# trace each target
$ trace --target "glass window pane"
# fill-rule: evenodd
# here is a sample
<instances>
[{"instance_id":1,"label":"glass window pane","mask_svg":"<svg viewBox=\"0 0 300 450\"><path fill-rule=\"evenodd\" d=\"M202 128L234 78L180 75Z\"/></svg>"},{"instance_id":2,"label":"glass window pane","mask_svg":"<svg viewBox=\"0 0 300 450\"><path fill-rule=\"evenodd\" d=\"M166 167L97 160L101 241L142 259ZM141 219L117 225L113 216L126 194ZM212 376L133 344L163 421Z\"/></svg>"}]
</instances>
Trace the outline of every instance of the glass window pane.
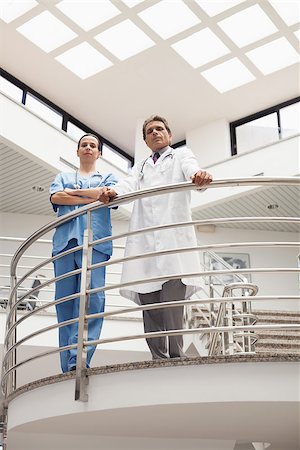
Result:
<instances>
[{"instance_id":1,"label":"glass window pane","mask_svg":"<svg viewBox=\"0 0 300 450\"><path fill-rule=\"evenodd\" d=\"M68 122L67 125L67 134L68 134L77 141L85 134L86 134L86 131L83 130L75 125L71 122Z\"/></svg>"},{"instance_id":2,"label":"glass window pane","mask_svg":"<svg viewBox=\"0 0 300 450\"><path fill-rule=\"evenodd\" d=\"M300 132L300 102L296 103L281 109L280 111L281 127L281 132L282 138L285 138L292 135L299 134Z\"/></svg>"},{"instance_id":3,"label":"glass window pane","mask_svg":"<svg viewBox=\"0 0 300 450\"><path fill-rule=\"evenodd\" d=\"M130 163L129 165L129 160L119 154L107 145L103 143L102 151L102 155L106 160L125 172L127 173L129 169Z\"/></svg>"},{"instance_id":4,"label":"glass window pane","mask_svg":"<svg viewBox=\"0 0 300 450\"><path fill-rule=\"evenodd\" d=\"M278 128L277 113L273 113L258 119L252 121L240 126L236 128L237 152L239 154L252 149L267 145L274 142L278 141L279 137Z\"/></svg>"},{"instance_id":5,"label":"glass window pane","mask_svg":"<svg viewBox=\"0 0 300 450\"><path fill-rule=\"evenodd\" d=\"M5 77L0 77L0 90L15 100L19 102L22 102L23 90L18 87L4 78Z\"/></svg>"},{"instance_id":6,"label":"glass window pane","mask_svg":"<svg viewBox=\"0 0 300 450\"><path fill-rule=\"evenodd\" d=\"M25 106L33 112L40 116L43 120L44 119L59 128L63 127L62 126L62 115L52 109L52 108L36 98L30 94L27 94L26 99Z\"/></svg>"}]
</instances>

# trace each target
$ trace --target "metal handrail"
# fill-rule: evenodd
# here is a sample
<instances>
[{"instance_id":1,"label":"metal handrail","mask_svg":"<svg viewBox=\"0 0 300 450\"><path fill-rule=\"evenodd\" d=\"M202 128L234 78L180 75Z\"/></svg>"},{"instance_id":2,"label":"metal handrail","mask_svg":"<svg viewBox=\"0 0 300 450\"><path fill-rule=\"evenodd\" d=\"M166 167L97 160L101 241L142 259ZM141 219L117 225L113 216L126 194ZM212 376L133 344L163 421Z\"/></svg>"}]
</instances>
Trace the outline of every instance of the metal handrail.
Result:
<instances>
[{"instance_id":1,"label":"metal handrail","mask_svg":"<svg viewBox=\"0 0 300 450\"><path fill-rule=\"evenodd\" d=\"M10 357L19 345L32 337L47 330L64 326L67 322L42 329L25 337L20 341L16 342L13 338L17 325L21 320L16 321L16 303L16 292L21 282L37 270L62 255L50 258L37 265L18 281L16 277L16 270L18 262L28 248L39 240L41 236L58 226L82 214L89 214L99 208L108 206L97 201L79 208L66 215L62 216L38 230L22 243L12 259L11 269L10 273L13 287L9 303L7 329L5 344L6 351L5 362L12 361ZM133 234L144 233L156 229L190 226L202 224L210 224L251 222L266 222L272 220L279 222L299 223L300 219L295 217L284 217L244 218L238 217L236 218L224 218L186 222L158 226L108 237L96 241L86 240L86 244L78 247L86 252L98 243L113 240ZM227 248L251 246L257 247L266 246L292 247L299 244L294 242L276 243L242 242L244 243L221 244L198 246L187 249L173 249L130 257L113 259L109 261L93 265L89 263L86 268L86 274L95 268L133 259L186 251L212 250L218 248ZM271 186L284 184L291 185L300 185L300 178L291 177L287 178L280 178L257 177L253 178L243 178L215 180L205 188L229 187L234 186L256 186L267 185ZM179 191L188 191L200 189L190 182L175 184L152 188L141 191L136 191L119 197L108 205L112 207L131 201L157 195L166 194ZM236 274L237 277L245 273L299 273L299 269L284 268L228 269L217 271L202 271L191 274L178 274L156 277L155 280L164 281L181 277L192 277L223 274ZM122 309L92 315L86 314L82 308L85 303L85 297L81 303L81 313L79 318L72 319L72 323L78 322L82 332L83 338L78 339L77 348L82 349L88 345L147 337L147 334L103 340L88 341L84 336L89 318L104 317L120 314ZM86 289L80 294L84 297L100 290L104 291L152 281L153 279L146 279L92 289ZM154 305L123 309L124 313L133 311L171 307L172 305L166 303L162 305ZM159 335L190 334L189 330L173 330L168 332L150 333L149 337ZM7 370L6 363L3 367L3 375L5 379L18 366L13 362ZM51 279L39 286L39 289L65 277L71 274L65 274L61 276ZM280 329L300 329L300 324L280 325ZM234 327L234 330L253 330L253 326L244 325ZM84 372L81 365L76 376L76 383L81 380ZM212 333L223 331L222 327L211 327ZM42 307L22 317L22 321L44 307ZM66 301L66 297L47 304L56 304ZM205 303L204 298L190 303ZM277 329L269 326L262 325L262 329ZM197 329L197 333L209 330L205 327L205 330ZM299 296L287 296L298 300ZM233 297L233 302L237 301L238 297ZM212 299L208 298L207 302L211 303ZM71 253L74 249L63 253ZM73 298L79 294L68 296ZM181 303L176 301L176 307ZM224 327L226 331L231 327ZM228 303L229 297L224 300ZM78 350L78 359L81 354ZM28 291L34 293L34 289ZM62 349L56 349L56 353ZM218 302L216 297L213 301ZM42 356L37 354L36 358ZM267 298L265 295L260 298ZM272 299L277 298L271 295ZM184 304L188 304L185 299Z\"/></svg>"},{"instance_id":2,"label":"metal handrail","mask_svg":"<svg viewBox=\"0 0 300 450\"><path fill-rule=\"evenodd\" d=\"M24 242L22 244L14 255L11 262L11 276L14 277L16 273L16 265L22 254L27 248L41 236L66 222L89 211L91 212L99 208L107 206L98 201L82 206L76 210L62 216L40 228L39 230L34 233ZM265 185L272 186L285 184L290 185L300 185L300 178L294 177L272 177L274 178L266 177L250 177L252 178L220 179L215 180L204 188L207 189L222 187L245 186L258 186ZM118 197L110 203L110 207L121 205L131 200L136 200L153 196L170 193L177 191L183 191L200 190L197 186L191 182L181 182L183 183L171 184L132 192Z\"/></svg>"}]
</instances>

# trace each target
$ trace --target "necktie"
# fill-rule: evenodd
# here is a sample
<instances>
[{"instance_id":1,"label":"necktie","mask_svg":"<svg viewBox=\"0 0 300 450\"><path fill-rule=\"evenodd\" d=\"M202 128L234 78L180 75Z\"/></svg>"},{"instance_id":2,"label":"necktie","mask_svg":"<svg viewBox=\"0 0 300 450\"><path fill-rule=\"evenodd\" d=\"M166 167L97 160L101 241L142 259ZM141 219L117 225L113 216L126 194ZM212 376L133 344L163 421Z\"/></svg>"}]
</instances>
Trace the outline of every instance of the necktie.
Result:
<instances>
[{"instance_id":1,"label":"necktie","mask_svg":"<svg viewBox=\"0 0 300 450\"><path fill-rule=\"evenodd\" d=\"M160 156L160 153L156 152L155 152L152 157L153 159L154 165L159 158Z\"/></svg>"}]
</instances>

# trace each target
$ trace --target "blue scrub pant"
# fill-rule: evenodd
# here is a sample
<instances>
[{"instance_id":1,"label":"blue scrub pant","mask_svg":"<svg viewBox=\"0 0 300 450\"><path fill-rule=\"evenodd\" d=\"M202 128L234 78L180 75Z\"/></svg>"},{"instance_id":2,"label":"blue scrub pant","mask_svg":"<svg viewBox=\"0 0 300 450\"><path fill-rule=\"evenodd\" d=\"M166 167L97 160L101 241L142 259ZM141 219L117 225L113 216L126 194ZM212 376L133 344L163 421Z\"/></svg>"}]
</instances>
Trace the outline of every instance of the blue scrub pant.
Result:
<instances>
[{"instance_id":1,"label":"blue scrub pant","mask_svg":"<svg viewBox=\"0 0 300 450\"><path fill-rule=\"evenodd\" d=\"M82 251L77 251L54 261L54 267L55 277L82 267ZM81 275L77 274L56 282L55 295L55 299L57 299L80 292L80 287ZM80 303L79 297L57 305L56 306L57 318L59 323L75 318L79 317L79 307ZM74 344L78 342L78 323L76 323L59 328L59 346L62 347L68 345ZM68 372L76 367L76 361L77 349L76 348L60 352L61 367L63 372ZM103 312L105 304L105 296L103 291L90 295L90 300L88 312L90 314ZM88 340L95 340L99 338L103 322L103 318L97 318L88 320ZM105 271L106 267L102 267L92 270L91 279L91 289L101 287L105 285ZM106 261L111 257L93 249L92 258L92 263L94 264ZM90 367L90 362L93 354L96 348L95 346L87 346L87 367ZM75 247L78 245L76 240L72 239L62 251Z\"/></svg>"}]
</instances>

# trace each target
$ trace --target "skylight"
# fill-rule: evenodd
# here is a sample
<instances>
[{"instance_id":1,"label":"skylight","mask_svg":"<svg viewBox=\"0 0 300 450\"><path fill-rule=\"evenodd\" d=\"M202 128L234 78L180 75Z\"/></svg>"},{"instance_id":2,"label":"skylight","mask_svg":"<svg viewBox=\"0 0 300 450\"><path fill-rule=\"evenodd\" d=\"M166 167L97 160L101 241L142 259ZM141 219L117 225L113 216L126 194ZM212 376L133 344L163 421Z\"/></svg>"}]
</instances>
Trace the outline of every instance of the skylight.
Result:
<instances>
[{"instance_id":1,"label":"skylight","mask_svg":"<svg viewBox=\"0 0 300 450\"><path fill-rule=\"evenodd\" d=\"M289 66L296 63L300 61L300 57L296 51L285 38L281 38L266 44L246 53L248 57L257 67L264 75L266 75Z\"/></svg>"},{"instance_id":2,"label":"skylight","mask_svg":"<svg viewBox=\"0 0 300 450\"><path fill-rule=\"evenodd\" d=\"M300 12L299 1L297 0L269 0L269 2L276 11L278 14L284 21L287 25L292 25L299 22L300 20Z\"/></svg>"},{"instance_id":3,"label":"skylight","mask_svg":"<svg viewBox=\"0 0 300 450\"><path fill-rule=\"evenodd\" d=\"M113 65L111 61L110 61L104 56L89 44L86 42L84 42L54 58L79 77L85 79Z\"/></svg>"},{"instance_id":4,"label":"skylight","mask_svg":"<svg viewBox=\"0 0 300 450\"><path fill-rule=\"evenodd\" d=\"M206 80L221 93L228 91L250 82L255 79L254 75L244 66L238 58L233 58L233 59L202 72L201 73Z\"/></svg>"},{"instance_id":5,"label":"skylight","mask_svg":"<svg viewBox=\"0 0 300 450\"><path fill-rule=\"evenodd\" d=\"M215 1L199 0L195 0L198 4L210 17L214 16L239 4L244 2L244 0L223 0Z\"/></svg>"},{"instance_id":6,"label":"skylight","mask_svg":"<svg viewBox=\"0 0 300 450\"><path fill-rule=\"evenodd\" d=\"M229 53L230 51L216 35L208 28L206 28L189 36L189 37L177 42L171 46L174 50L186 60L192 67L196 68L216 59L224 55Z\"/></svg>"},{"instance_id":7,"label":"skylight","mask_svg":"<svg viewBox=\"0 0 300 450\"><path fill-rule=\"evenodd\" d=\"M163 39L166 39L195 25L200 23L200 20L183 1L179 0L173 1L163 0L139 13L138 16Z\"/></svg>"},{"instance_id":8,"label":"skylight","mask_svg":"<svg viewBox=\"0 0 300 450\"><path fill-rule=\"evenodd\" d=\"M7 1L5 0L1 0L0 11L0 18L7 23L11 22L15 19L21 16L25 13L33 8L38 5L37 1L33 0L16 0L12 2L11 0Z\"/></svg>"},{"instance_id":9,"label":"skylight","mask_svg":"<svg viewBox=\"0 0 300 450\"><path fill-rule=\"evenodd\" d=\"M20 33L28 39L47 53L55 49L76 37L77 35L69 28L48 11L45 11L17 28Z\"/></svg>"},{"instance_id":10,"label":"skylight","mask_svg":"<svg viewBox=\"0 0 300 450\"><path fill-rule=\"evenodd\" d=\"M274 24L264 12L259 5L254 5L217 23L238 47L242 47L249 44L257 41L278 31Z\"/></svg>"},{"instance_id":11,"label":"skylight","mask_svg":"<svg viewBox=\"0 0 300 450\"><path fill-rule=\"evenodd\" d=\"M118 24L95 36L96 40L119 59L124 60L156 44L140 29L132 22L128 19Z\"/></svg>"},{"instance_id":12,"label":"skylight","mask_svg":"<svg viewBox=\"0 0 300 450\"><path fill-rule=\"evenodd\" d=\"M56 6L59 9L67 16L84 30L87 31L95 27L120 14L120 10L115 6L108 0L105 1L101 0L85 0L84 2L76 0L63 0L54 6Z\"/></svg>"}]
</instances>

